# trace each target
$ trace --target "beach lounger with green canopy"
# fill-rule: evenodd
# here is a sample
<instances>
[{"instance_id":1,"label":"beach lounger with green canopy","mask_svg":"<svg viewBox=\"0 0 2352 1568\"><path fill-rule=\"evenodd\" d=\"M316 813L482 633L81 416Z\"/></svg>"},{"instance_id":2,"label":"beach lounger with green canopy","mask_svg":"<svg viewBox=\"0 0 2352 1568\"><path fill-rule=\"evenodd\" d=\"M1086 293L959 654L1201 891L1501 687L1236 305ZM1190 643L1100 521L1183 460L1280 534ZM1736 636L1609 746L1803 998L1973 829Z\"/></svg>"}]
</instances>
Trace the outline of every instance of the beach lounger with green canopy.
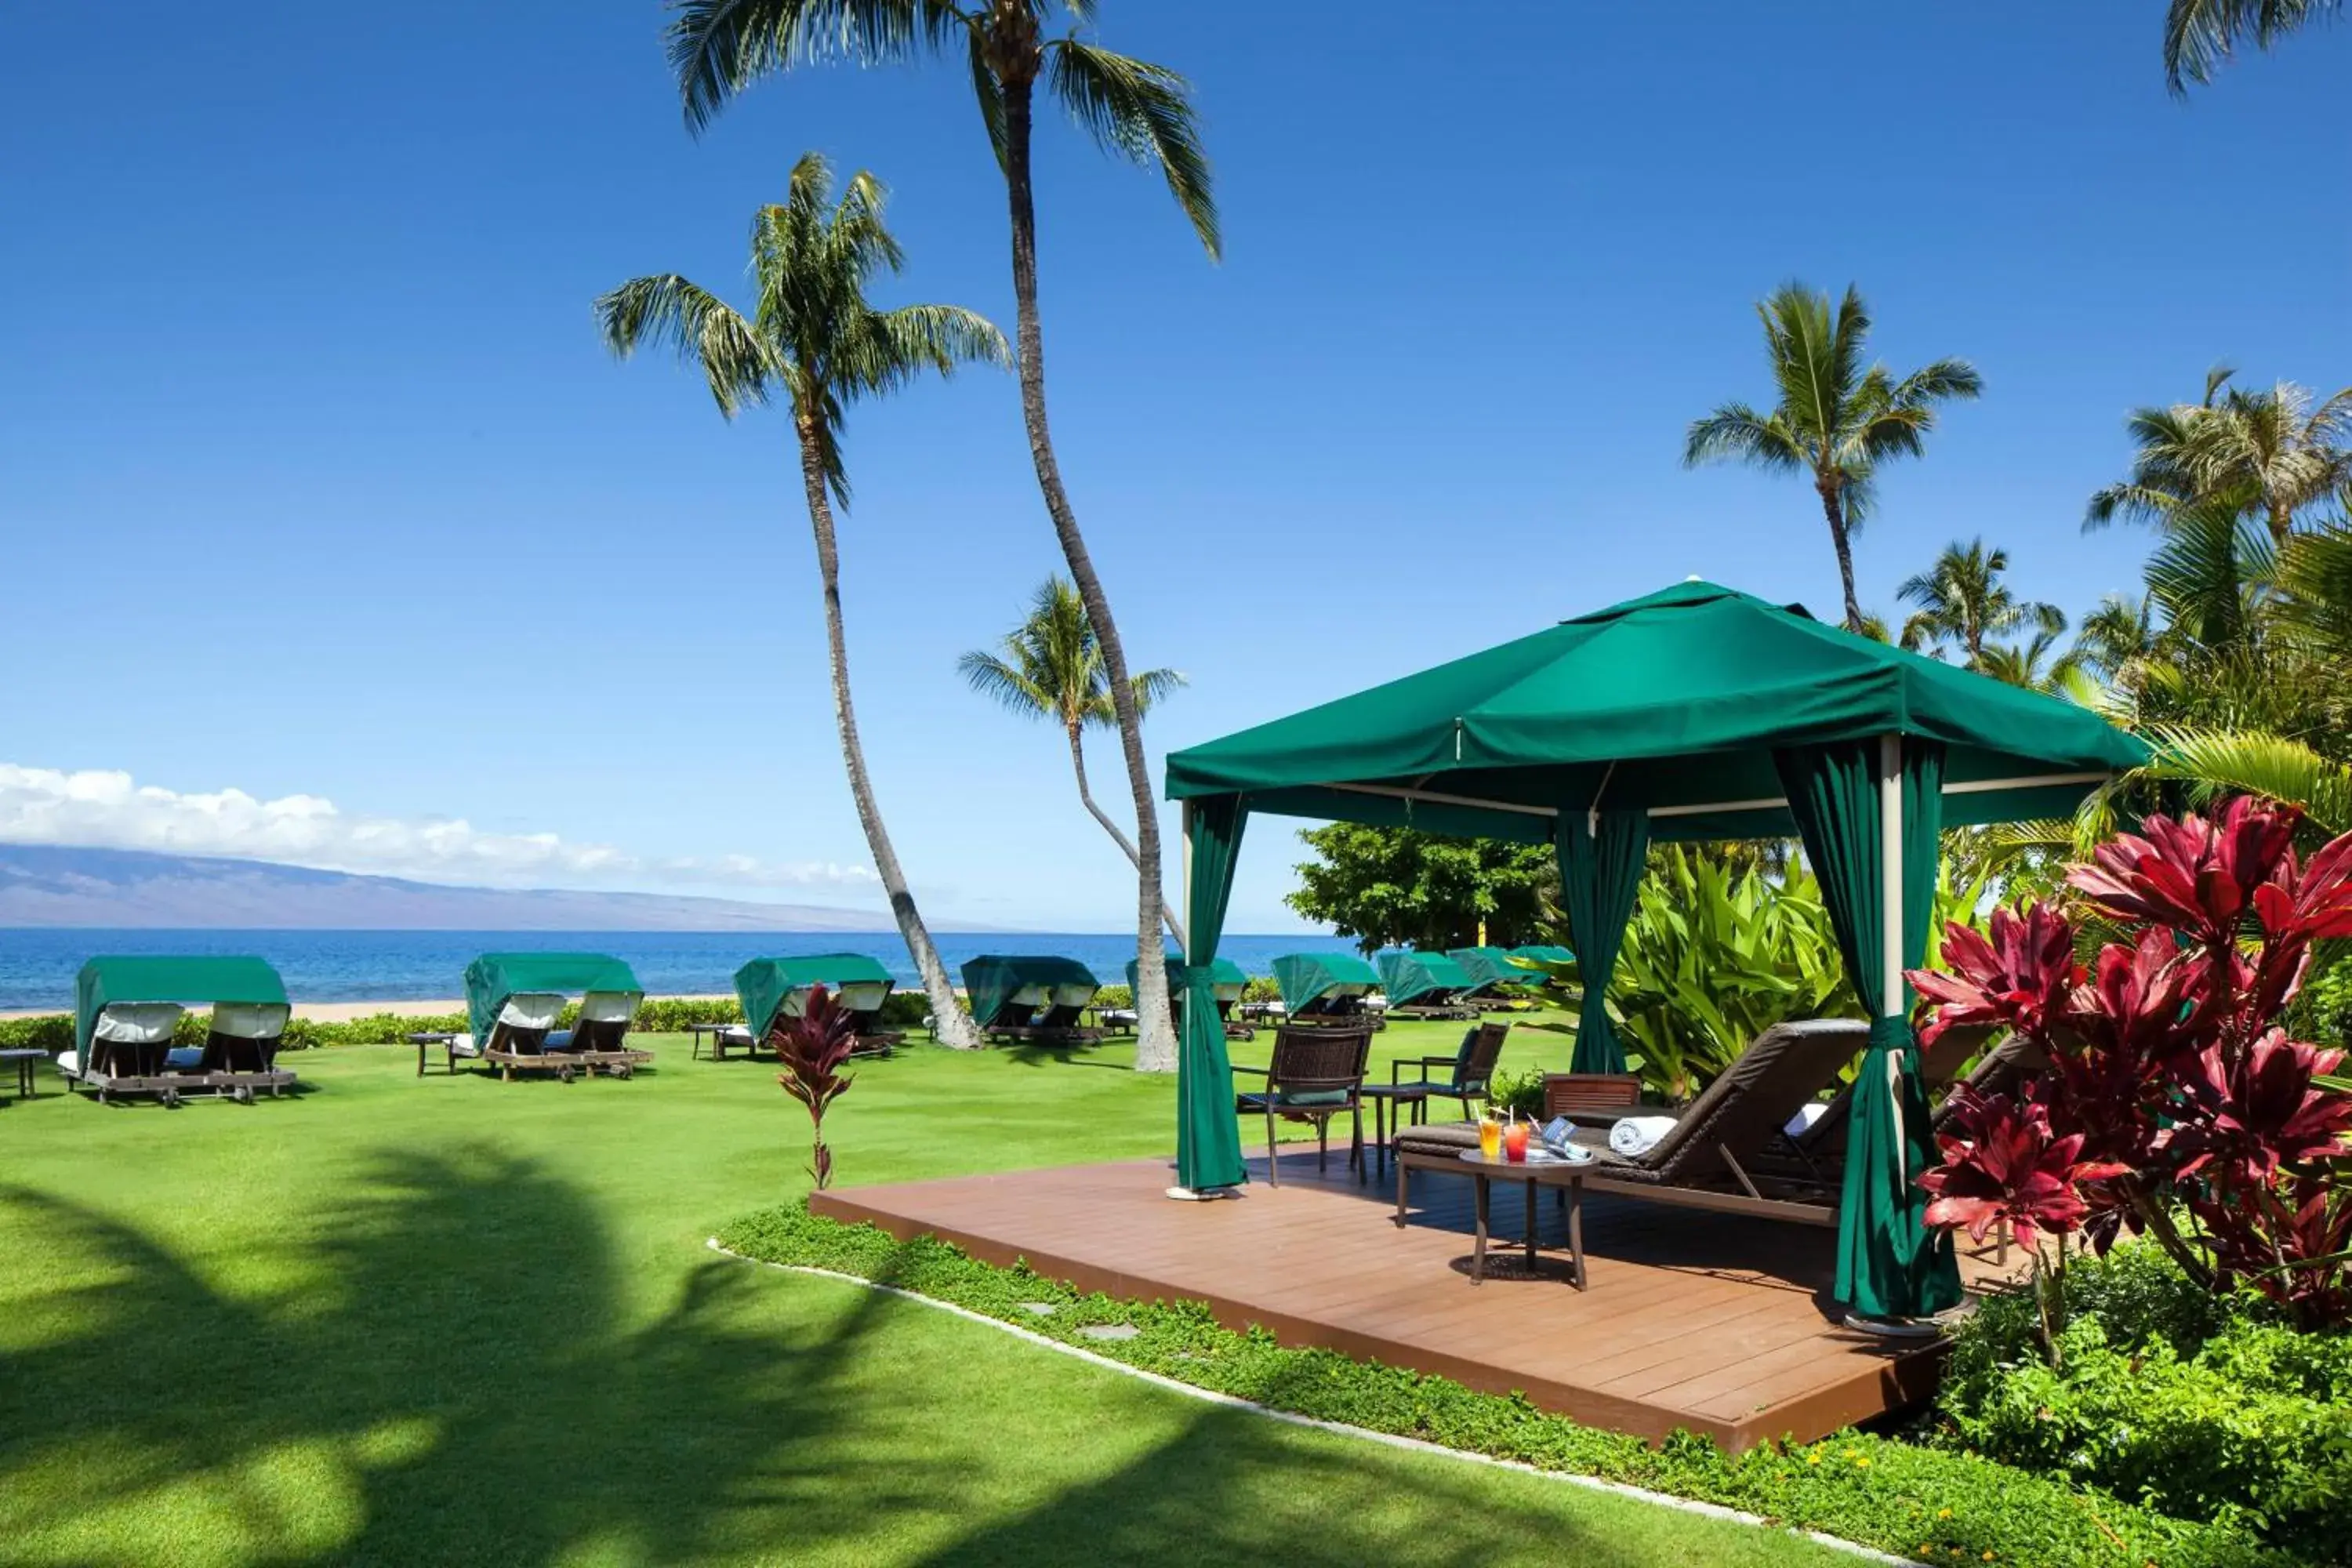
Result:
<instances>
[{"instance_id":1,"label":"beach lounger with green canopy","mask_svg":"<svg viewBox=\"0 0 2352 1568\"><path fill-rule=\"evenodd\" d=\"M746 1019L746 1037L755 1045L765 1040L777 1020L798 1017L808 994L821 984L856 1019L857 1054L887 1054L903 1037L881 1026L879 1015L896 983L888 971L877 958L858 953L831 953L786 957L754 958L737 969L733 983Z\"/></svg>"},{"instance_id":2,"label":"beach lounger with green canopy","mask_svg":"<svg viewBox=\"0 0 2352 1568\"><path fill-rule=\"evenodd\" d=\"M1566 963L1574 962L1576 956L1571 950L1563 946L1549 944L1529 944L1509 950L1509 956L1516 959L1538 963Z\"/></svg>"},{"instance_id":3,"label":"beach lounger with green canopy","mask_svg":"<svg viewBox=\"0 0 2352 1568\"><path fill-rule=\"evenodd\" d=\"M296 1082L294 1072L276 1068L276 1057L290 1012L283 983L274 967L257 956L100 956L87 961L77 978L76 1046L58 1059L59 1071L75 1087L90 1089L101 1102L121 1094L152 1094L173 1105L189 1094L208 1093L250 1102L261 1088L275 1096ZM189 1005L208 1008L212 1016L204 1045L174 1047L173 1037L182 1015Z\"/></svg>"},{"instance_id":4,"label":"beach lounger with green canopy","mask_svg":"<svg viewBox=\"0 0 2352 1568\"><path fill-rule=\"evenodd\" d=\"M569 952L482 953L464 972L473 1054L480 1056L510 1082L519 1072L547 1071L568 1082L580 1074L626 1078L654 1059L651 1052L627 1047L626 1037L643 998L643 989L627 963L604 954ZM572 994L581 997L578 1020L569 1032L556 1028L563 1005Z\"/></svg>"},{"instance_id":5,"label":"beach lounger with green canopy","mask_svg":"<svg viewBox=\"0 0 2352 1568\"><path fill-rule=\"evenodd\" d=\"M1586 982L1572 1070L1622 1073L1625 1059L1603 999L1652 841L1800 837L1815 872L1848 974L1871 1012L1838 1203L1836 1294L1859 1323L1907 1330L1961 1300L1951 1237L1927 1228L1918 1175L1932 1155L1904 972L1924 961L1944 827L2069 816L2088 795L2147 759L2148 747L2084 708L1822 624L1804 610L1694 579L1169 756L1166 793L1182 804L1191 878L1184 910L1193 962L1214 957L1247 817L1264 812L1556 847L1567 927ZM1244 1179L1229 1069L1220 1032L1187 1027L1180 1058L1178 1184L1196 1194Z\"/></svg>"},{"instance_id":6,"label":"beach lounger with green canopy","mask_svg":"<svg viewBox=\"0 0 2352 1568\"><path fill-rule=\"evenodd\" d=\"M1308 1025L1335 1022L1360 1022L1372 1010L1368 1000L1380 986L1380 976L1367 959L1349 952L1303 952L1281 955L1273 960L1271 967L1281 992L1286 1016L1290 1023Z\"/></svg>"},{"instance_id":7,"label":"beach lounger with green canopy","mask_svg":"<svg viewBox=\"0 0 2352 1568\"><path fill-rule=\"evenodd\" d=\"M1239 964L1229 959L1219 958L1209 968L1210 990L1228 1039L1245 1040L1255 1038L1255 1030L1234 1017L1234 1011L1241 1000L1250 978ZM1185 967L1179 955L1168 954L1165 959L1172 1016L1181 1023L1188 989ZM1130 959L1124 969L1131 995L1138 992L1139 965Z\"/></svg>"},{"instance_id":8,"label":"beach lounger with green canopy","mask_svg":"<svg viewBox=\"0 0 2352 1568\"><path fill-rule=\"evenodd\" d=\"M1473 985L1472 978L1446 953L1409 951L1381 953L1377 961L1381 987L1388 1000L1388 1016L1424 1019L1475 1019L1479 1008L1465 999Z\"/></svg>"},{"instance_id":9,"label":"beach lounger with green canopy","mask_svg":"<svg viewBox=\"0 0 2352 1568\"><path fill-rule=\"evenodd\" d=\"M1460 966L1472 984L1465 997L1485 1010L1509 1010L1528 1006L1526 993L1542 984L1543 975L1514 963L1511 950L1490 946L1475 946L1451 950L1448 955Z\"/></svg>"},{"instance_id":10,"label":"beach lounger with green canopy","mask_svg":"<svg viewBox=\"0 0 2352 1568\"><path fill-rule=\"evenodd\" d=\"M991 954L978 956L963 963L961 973L973 1017L989 1039L1028 1044L1070 1045L1092 1043L1103 1037L1100 1030L1082 1026L1082 1016L1099 987L1099 981L1083 963L1065 956L1028 954Z\"/></svg>"}]
</instances>

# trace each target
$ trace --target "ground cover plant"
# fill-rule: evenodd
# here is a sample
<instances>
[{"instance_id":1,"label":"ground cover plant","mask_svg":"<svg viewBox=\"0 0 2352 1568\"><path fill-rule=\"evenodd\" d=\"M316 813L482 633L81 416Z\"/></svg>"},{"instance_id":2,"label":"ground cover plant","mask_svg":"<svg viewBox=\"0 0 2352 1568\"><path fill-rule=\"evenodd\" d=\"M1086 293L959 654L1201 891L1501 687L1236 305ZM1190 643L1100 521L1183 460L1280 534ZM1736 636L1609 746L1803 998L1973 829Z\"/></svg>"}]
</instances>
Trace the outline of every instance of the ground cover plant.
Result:
<instances>
[{"instance_id":1,"label":"ground cover plant","mask_svg":"<svg viewBox=\"0 0 2352 1568\"><path fill-rule=\"evenodd\" d=\"M1763 1447L1732 1458L1703 1439L1681 1437L1657 1447L1542 1413L1521 1398L1478 1394L1448 1380L1356 1361L1325 1349L1284 1349L1264 1331L1223 1329L1197 1303L1140 1303L1078 1293L1024 1268L995 1268L931 1237L901 1244L872 1226L838 1225L793 1205L750 1215L719 1233L720 1244L751 1258L840 1272L945 1301L1167 1377L1307 1416L1738 1509L1794 1528L1814 1530L1924 1561L2074 1565L2289 1563L2232 1528L2181 1523L2058 1478L2037 1476L1984 1459L1849 1432L1804 1447ZM1132 1338L1096 1338L1085 1331L1110 1324L1134 1328Z\"/></svg>"},{"instance_id":2,"label":"ground cover plant","mask_svg":"<svg viewBox=\"0 0 2352 1568\"><path fill-rule=\"evenodd\" d=\"M104 1108L55 1092L0 1107L0 1560L13 1564L809 1563L1504 1562L1535 1552L1601 1565L1846 1562L1807 1542L1265 1422L1097 1371L919 1306L713 1257L704 1239L730 1217L806 1193L804 1126L764 1055L691 1061L684 1036L667 1036L635 1079L504 1084L474 1073L419 1077L406 1048L331 1049L302 1058L303 1094L262 1107ZM868 1064L825 1124L844 1180L901 1179L1167 1153L1174 1119L1172 1082L1125 1070L1132 1048L964 1053L916 1043ZM1443 1026L1396 1026L1379 1036L1381 1060L1450 1046ZM1517 1030L1507 1060L1565 1062L1564 1037Z\"/></svg>"}]
</instances>

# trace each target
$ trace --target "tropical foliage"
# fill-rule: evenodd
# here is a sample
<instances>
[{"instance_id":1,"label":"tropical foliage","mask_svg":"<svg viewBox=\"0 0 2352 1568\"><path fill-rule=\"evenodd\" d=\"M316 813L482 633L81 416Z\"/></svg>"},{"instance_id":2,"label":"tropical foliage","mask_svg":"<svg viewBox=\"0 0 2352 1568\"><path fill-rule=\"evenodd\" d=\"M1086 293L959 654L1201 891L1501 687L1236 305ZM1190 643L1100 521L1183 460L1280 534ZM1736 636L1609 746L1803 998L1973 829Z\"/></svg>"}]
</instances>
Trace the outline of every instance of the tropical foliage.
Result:
<instances>
[{"instance_id":1,"label":"tropical foliage","mask_svg":"<svg viewBox=\"0 0 2352 1568\"><path fill-rule=\"evenodd\" d=\"M1865 623L1854 586L1852 540L1873 509L1876 471L1885 461L1921 455L1941 404L1979 395L1982 380L1968 362L1946 358L1898 377L1881 364L1864 363L1872 318L1852 286L1833 307L1829 296L1791 281L1758 304L1776 399L1769 411L1741 402L1726 403L1688 426L1685 464L1732 458L1770 471L1801 475L1812 484L1828 527L1842 581L1845 626L1859 631Z\"/></svg>"},{"instance_id":2,"label":"tropical foliage","mask_svg":"<svg viewBox=\"0 0 2352 1568\"><path fill-rule=\"evenodd\" d=\"M2352 1154L2352 1096L2315 1080L2336 1070L2345 1053L2289 1039L2279 1020L2301 986L2315 942L2352 936L2352 834L2333 840L2305 860L2293 847L2300 814L2239 796L2210 816L2147 817L2140 833L2117 836L2068 879L2077 899L2126 936L2101 948L2091 969L2077 961L2074 921L2048 904L1994 911L1989 934L1953 925L1943 947L1948 973L1916 972L1910 978L1933 1006L1923 1043L1955 1026L2005 1028L2038 1047L2047 1059L2017 1099L1960 1095L1939 1166L1928 1174L1930 1224L1972 1230L2005 1225L2021 1240L2082 1231L2102 1251L2127 1227L2147 1234L2190 1278L2219 1292L2250 1286L2307 1327L2352 1322L2352 1188L2342 1179ZM2059 1356L2057 1324L2050 1324L2043 1348Z\"/></svg>"},{"instance_id":3,"label":"tropical foliage","mask_svg":"<svg viewBox=\"0 0 2352 1568\"><path fill-rule=\"evenodd\" d=\"M1985 668L1990 641L2029 627L2050 637L2064 630L2067 618L2054 604L2022 600L2001 580L2009 568L2009 554L1999 547L1988 548L1981 539L1948 545L1929 570L1906 579L1897 588L1898 598L1917 607L1905 623L1899 639L1907 649L1938 651L1948 646L1959 651L1966 668Z\"/></svg>"},{"instance_id":4,"label":"tropical foliage","mask_svg":"<svg viewBox=\"0 0 2352 1568\"><path fill-rule=\"evenodd\" d=\"M831 1152L824 1138L824 1121L830 1105L851 1088L853 1079L843 1072L857 1041L857 1019L825 986L813 987L796 1017L779 1015L771 1028L768 1041L782 1067L778 1082L807 1110L812 1124L813 1152L810 1172L814 1186L820 1191L829 1186L833 1170Z\"/></svg>"},{"instance_id":5,"label":"tropical foliage","mask_svg":"<svg viewBox=\"0 0 2352 1568\"><path fill-rule=\"evenodd\" d=\"M1367 952L1405 945L1443 951L1480 942L1511 947L1550 941L1553 922L1546 912L1559 885L1551 847L1451 838L1409 829L1333 824L1302 831L1300 837L1318 858L1295 867L1301 885L1285 898L1289 907L1305 919L1330 925Z\"/></svg>"},{"instance_id":6,"label":"tropical foliage","mask_svg":"<svg viewBox=\"0 0 2352 1568\"><path fill-rule=\"evenodd\" d=\"M2189 84L2208 82L2213 70L2233 55L2240 44L2250 43L2266 52L2284 37L2310 24L2341 16L2345 0L2170 0L2164 26L2163 55L2168 83L2175 93L2184 93Z\"/></svg>"},{"instance_id":7,"label":"tropical foliage","mask_svg":"<svg viewBox=\"0 0 2352 1568\"><path fill-rule=\"evenodd\" d=\"M1051 721L1064 731L1081 805L1133 865L1140 863L1137 845L1091 795L1083 742L1089 728L1116 728L1117 714L1101 647L1078 593L1066 579L1054 574L1035 590L1028 615L992 649L971 650L960 658L958 668L973 689L1019 715ZM1142 714L1184 684L1184 676L1171 668L1156 668L1130 676L1135 710ZM1163 899L1163 921L1180 946L1186 940L1181 919Z\"/></svg>"}]
</instances>

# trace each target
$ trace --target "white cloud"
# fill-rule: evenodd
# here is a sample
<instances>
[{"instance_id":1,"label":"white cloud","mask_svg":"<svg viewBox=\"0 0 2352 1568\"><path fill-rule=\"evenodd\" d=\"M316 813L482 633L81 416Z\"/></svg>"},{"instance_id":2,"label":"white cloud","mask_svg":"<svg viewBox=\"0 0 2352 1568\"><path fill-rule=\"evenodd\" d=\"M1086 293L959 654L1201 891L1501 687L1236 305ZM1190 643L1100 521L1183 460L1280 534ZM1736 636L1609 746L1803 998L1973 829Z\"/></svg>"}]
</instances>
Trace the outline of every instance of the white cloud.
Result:
<instances>
[{"instance_id":1,"label":"white cloud","mask_svg":"<svg viewBox=\"0 0 2352 1568\"><path fill-rule=\"evenodd\" d=\"M0 842L127 849L273 861L326 869L405 877L432 881L509 887L536 886L867 890L879 880L868 866L816 862L777 864L733 854L708 858L645 859L604 845L569 842L551 833L483 833L461 818L405 819L347 815L324 797L300 794L264 801L235 787L190 795L137 783L121 771L63 771L0 763Z\"/></svg>"}]
</instances>

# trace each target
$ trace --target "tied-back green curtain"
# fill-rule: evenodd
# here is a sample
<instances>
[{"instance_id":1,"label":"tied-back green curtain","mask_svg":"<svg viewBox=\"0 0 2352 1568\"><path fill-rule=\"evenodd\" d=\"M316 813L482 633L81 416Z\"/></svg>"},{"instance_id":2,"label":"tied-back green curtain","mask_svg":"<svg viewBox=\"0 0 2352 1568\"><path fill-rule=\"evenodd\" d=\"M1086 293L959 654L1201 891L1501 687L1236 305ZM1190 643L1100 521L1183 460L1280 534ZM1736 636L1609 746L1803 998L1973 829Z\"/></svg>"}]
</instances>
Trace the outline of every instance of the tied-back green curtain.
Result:
<instances>
[{"instance_id":1,"label":"tied-back green curtain","mask_svg":"<svg viewBox=\"0 0 2352 1568\"><path fill-rule=\"evenodd\" d=\"M1836 1295L1863 1317L1925 1317L1958 1304L1962 1292L1950 1237L1927 1229L1918 1175L1931 1162L1928 1109L1906 1007L1885 1015L1884 862L1879 773L1879 739L1775 752L1775 760L1856 991L1871 1016L1868 1045L1857 1073L1841 1211ZM1916 967L1924 958L1937 879L1941 825L1942 745L1906 737L1901 754L1903 943L1904 967Z\"/></svg>"},{"instance_id":2,"label":"tied-back green curtain","mask_svg":"<svg viewBox=\"0 0 2352 1568\"><path fill-rule=\"evenodd\" d=\"M1563 906L1583 988L1578 1032L1570 1066L1578 1073L1625 1073L1627 1059L1606 1010L1605 995L1644 868L1651 829L1645 810L1563 810L1559 820L1558 850L1563 886Z\"/></svg>"},{"instance_id":3,"label":"tied-back green curtain","mask_svg":"<svg viewBox=\"0 0 2352 1568\"><path fill-rule=\"evenodd\" d=\"M1245 1178L1235 1113L1235 1097L1222 1018L1216 1008L1214 961L1230 896L1238 847L1246 821L1246 808L1240 795L1197 798L1186 804L1190 876L1187 915L1189 942L1184 965L1186 993L1179 1064L1178 1184L1194 1192L1240 1184Z\"/></svg>"}]
</instances>

